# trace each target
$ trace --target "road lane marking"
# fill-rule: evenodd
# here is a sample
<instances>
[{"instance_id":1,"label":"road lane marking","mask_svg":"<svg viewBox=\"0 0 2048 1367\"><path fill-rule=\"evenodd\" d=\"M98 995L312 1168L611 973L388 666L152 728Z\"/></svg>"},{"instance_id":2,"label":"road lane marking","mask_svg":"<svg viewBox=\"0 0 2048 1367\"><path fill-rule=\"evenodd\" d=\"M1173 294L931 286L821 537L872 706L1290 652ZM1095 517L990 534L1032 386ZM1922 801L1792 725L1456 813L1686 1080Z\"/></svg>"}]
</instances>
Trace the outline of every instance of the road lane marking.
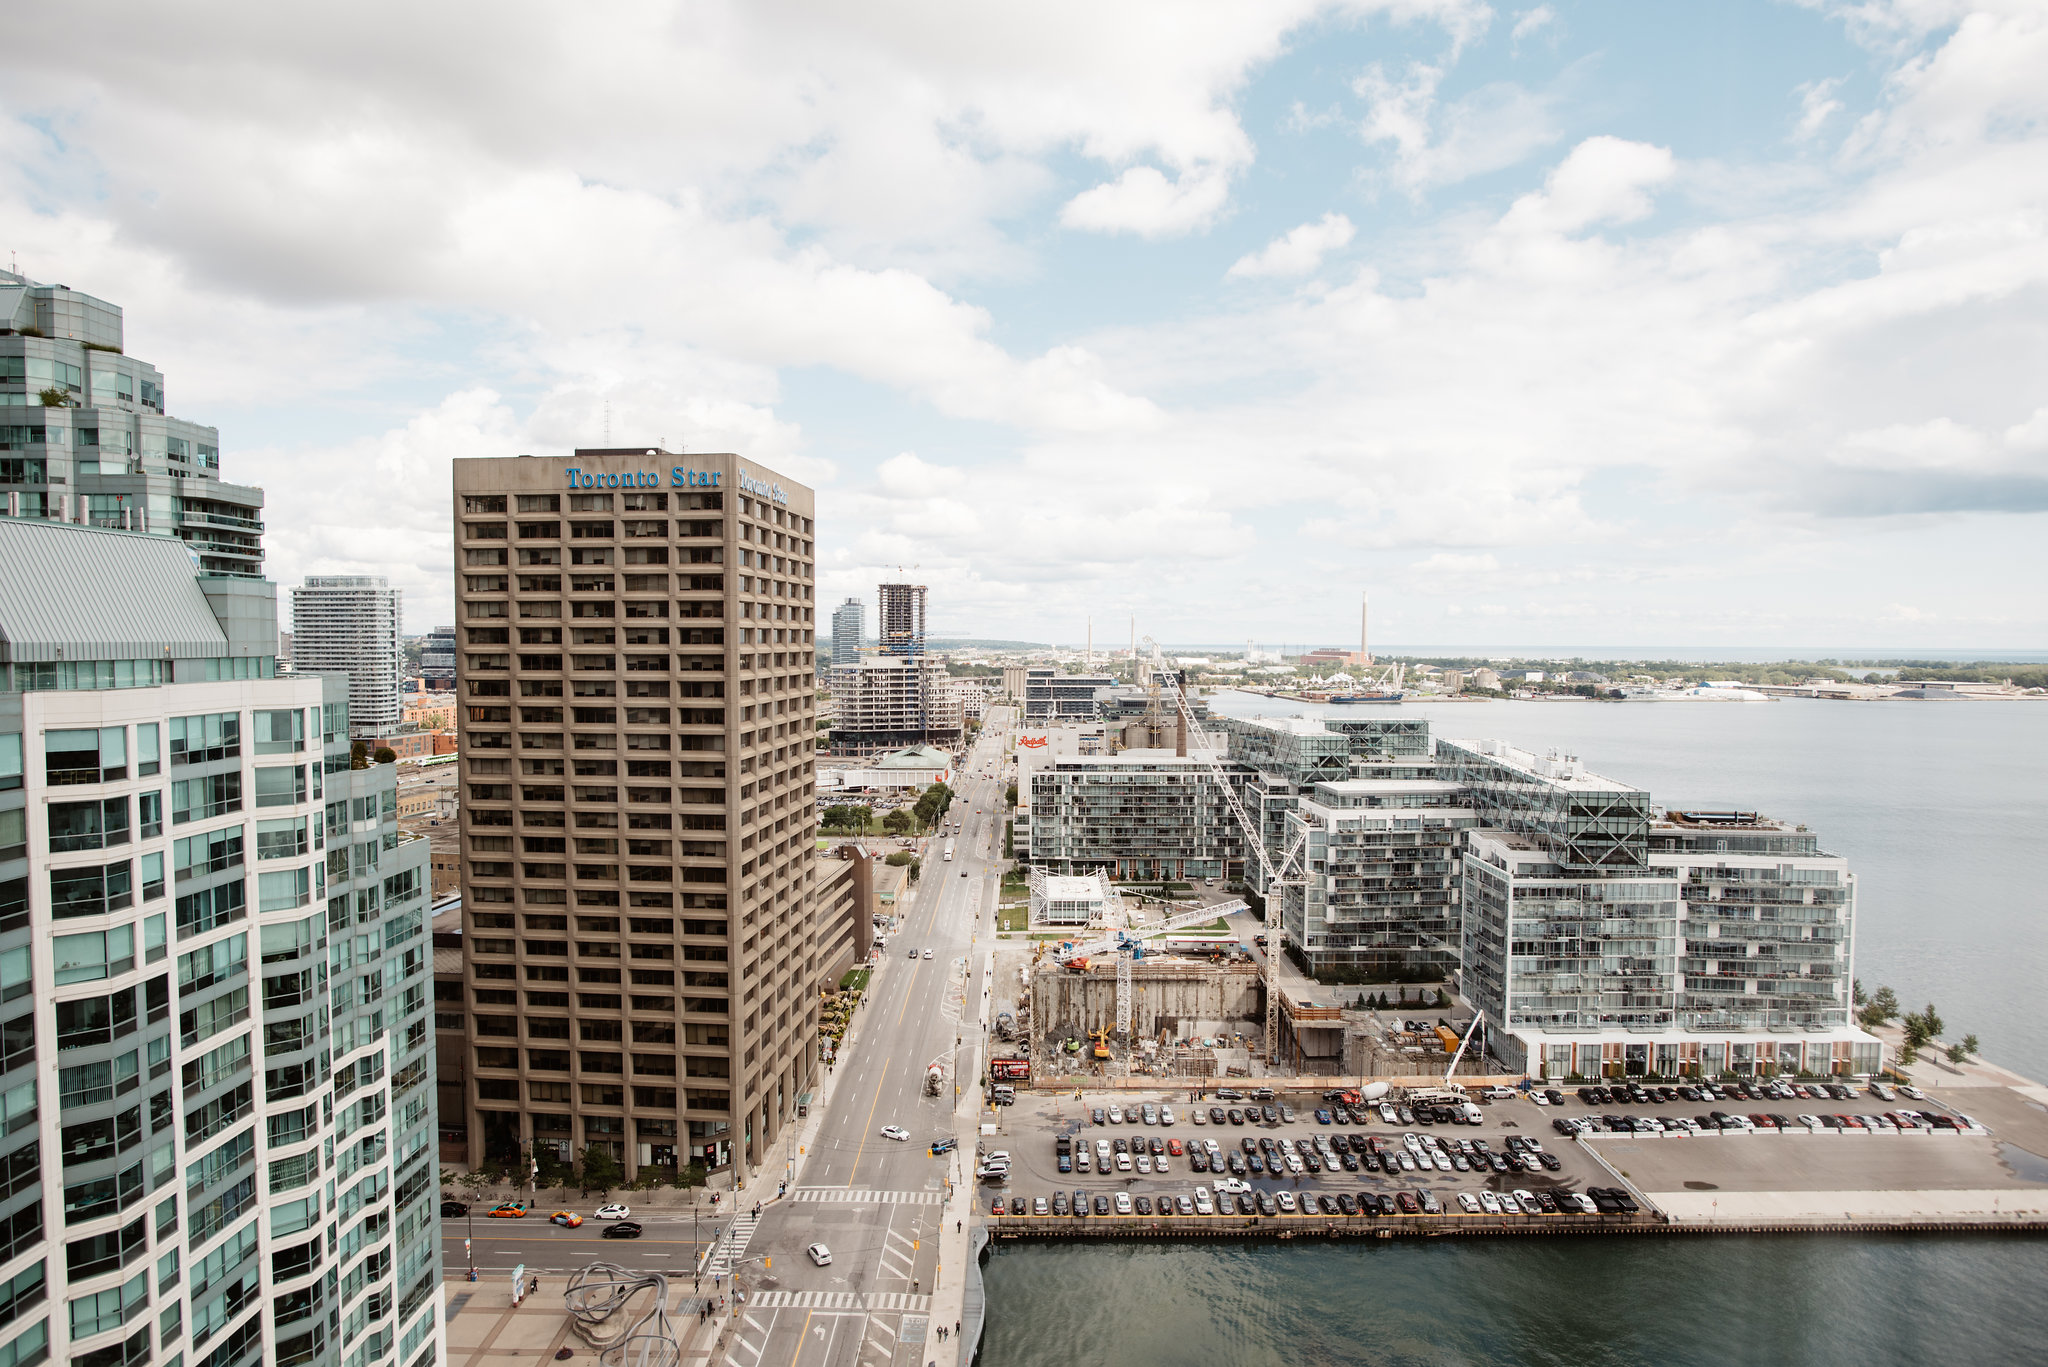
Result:
<instances>
[{"instance_id":1,"label":"road lane marking","mask_svg":"<svg viewBox=\"0 0 2048 1367\"><path fill-rule=\"evenodd\" d=\"M846 1185L852 1188L854 1177L863 1155L868 1131L872 1131L872 1121L879 1102L879 1095L890 1065L894 1059L885 1059L867 1120L867 1124L856 1152Z\"/></svg>"},{"instance_id":2,"label":"road lane marking","mask_svg":"<svg viewBox=\"0 0 2048 1367\"><path fill-rule=\"evenodd\" d=\"M813 1315L807 1313L806 1318L798 1333L796 1348L790 1360L791 1367L795 1367L805 1345L804 1338L808 1332Z\"/></svg>"}]
</instances>

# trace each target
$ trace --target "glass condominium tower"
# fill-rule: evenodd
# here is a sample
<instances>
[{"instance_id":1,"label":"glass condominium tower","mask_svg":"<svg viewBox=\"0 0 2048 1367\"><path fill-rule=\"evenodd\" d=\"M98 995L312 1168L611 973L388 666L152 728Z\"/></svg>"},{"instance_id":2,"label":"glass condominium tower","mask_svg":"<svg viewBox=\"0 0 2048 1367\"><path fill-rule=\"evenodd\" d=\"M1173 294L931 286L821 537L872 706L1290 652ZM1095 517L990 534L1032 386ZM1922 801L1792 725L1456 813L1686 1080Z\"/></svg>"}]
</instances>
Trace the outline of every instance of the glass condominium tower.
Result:
<instances>
[{"instance_id":1,"label":"glass condominium tower","mask_svg":"<svg viewBox=\"0 0 2048 1367\"><path fill-rule=\"evenodd\" d=\"M275 586L256 578L212 573L170 537L26 519L0 519L0 1114L0 1362L183 1367L426 1367L442 1358L426 841L398 833L395 766L350 770L346 678L276 672Z\"/></svg>"},{"instance_id":2,"label":"glass condominium tower","mask_svg":"<svg viewBox=\"0 0 2048 1367\"><path fill-rule=\"evenodd\" d=\"M153 365L125 354L122 310L64 285L40 285L19 274L0 271L0 504L8 516L76 522L179 538L192 548L202 572L213 577L262 577L262 491L221 481L218 430L167 415L164 377Z\"/></svg>"},{"instance_id":3,"label":"glass condominium tower","mask_svg":"<svg viewBox=\"0 0 2048 1367\"><path fill-rule=\"evenodd\" d=\"M462 1125L470 1161L564 1161L608 1151L629 1175L696 1162L715 1172L761 1161L815 1078L818 968L813 889L815 682L813 492L738 456L625 448L454 462L464 908L463 951L473 1070Z\"/></svg>"}]
</instances>

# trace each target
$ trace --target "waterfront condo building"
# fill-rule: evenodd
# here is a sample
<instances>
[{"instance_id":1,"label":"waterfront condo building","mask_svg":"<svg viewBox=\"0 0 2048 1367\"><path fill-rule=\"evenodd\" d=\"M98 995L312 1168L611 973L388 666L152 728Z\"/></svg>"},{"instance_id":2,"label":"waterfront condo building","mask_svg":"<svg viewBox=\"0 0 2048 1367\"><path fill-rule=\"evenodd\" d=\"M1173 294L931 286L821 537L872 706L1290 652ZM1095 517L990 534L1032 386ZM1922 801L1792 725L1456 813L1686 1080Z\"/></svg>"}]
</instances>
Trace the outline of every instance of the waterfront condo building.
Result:
<instances>
[{"instance_id":1,"label":"waterfront condo building","mask_svg":"<svg viewBox=\"0 0 2048 1367\"><path fill-rule=\"evenodd\" d=\"M1880 1066L1880 1042L1856 1027L1852 1015L1853 880L1842 857L1820 850L1815 836L1748 813L1657 813L1644 790L1590 773L1572 757L1540 757L1497 741L1438 741L1439 773L1463 787L1480 824L1467 832L1463 861L1462 988L1469 1003L1487 1013L1489 1049L1511 1065L1550 1078L1638 1075L1870 1074Z\"/></svg>"},{"instance_id":2,"label":"waterfront condo building","mask_svg":"<svg viewBox=\"0 0 2048 1367\"><path fill-rule=\"evenodd\" d=\"M454 462L464 910L461 941L473 1068L459 1135L470 1160L567 1160L594 1149L612 1154L629 1174L697 1161L713 1171L762 1160L815 1073L821 939L814 899L814 501L812 491L740 457L625 448Z\"/></svg>"},{"instance_id":3,"label":"waterfront condo building","mask_svg":"<svg viewBox=\"0 0 2048 1367\"><path fill-rule=\"evenodd\" d=\"M433 1058L426 928L427 842L399 835L394 766L350 769L346 678L278 672L275 586L240 571L214 569L170 537L20 518L0 518L0 1114L0 1363L424 1367L442 1359Z\"/></svg>"},{"instance_id":4,"label":"waterfront condo building","mask_svg":"<svg viewBox=\"0 0 2048 1367\"><path fill-rule=\"evenodd\" d=\"M400 632L402 616L401 590L393 589L382 576L328 575L307 577L303 585L292 590L294 668L300 671L345 673L350 681L350 723L354 736L367 739L388 735L400 726L404 680Z\"/></svg>"},{"instance_id":5,"label":"waterfront condo building","mask_svg":"<svg viewBox=\"0 0 2048 1367\"><path fill-rule=\"evenodd\" d=\"M263 492L222 482L217 429L167 415L164 377L152 364L126 354L121 308L65 286L38 284L19 274L0 270L0 501L7 516L48 519L145 532L183 540L208 575L262 577Z\"/></svg>"}]
</instances>

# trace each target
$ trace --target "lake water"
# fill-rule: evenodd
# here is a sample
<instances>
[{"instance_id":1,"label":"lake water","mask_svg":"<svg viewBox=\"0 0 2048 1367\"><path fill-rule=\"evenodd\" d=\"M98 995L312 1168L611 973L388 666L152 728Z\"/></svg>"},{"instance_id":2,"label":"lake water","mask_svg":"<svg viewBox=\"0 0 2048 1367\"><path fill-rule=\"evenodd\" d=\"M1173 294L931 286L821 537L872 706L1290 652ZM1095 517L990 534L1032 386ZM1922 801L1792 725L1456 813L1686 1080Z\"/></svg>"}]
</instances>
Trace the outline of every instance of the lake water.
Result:
<instances>
[{"instance_id":1,"label":"lake water","mask_svg":"<svg viewBox=\"0 0 2048 1367\"><path fill-rule=\"evenodd\" d=\"M2027 1236L1628 1237L1263 1244L1058 1244L1000 1247L985 1269L989 1313L979 1361L986 1367L1257 1367L1661 1364L1800 1364L1804 1367L2048 1363L2048 1240ZM1934 1000L1954 1037L1975 1032L1989 1057L2036 1078L2048 1077L2041 985L2048 970L2048 906L2040 856L2048 847L2048 704L1486 702L1327 708L1223 692L1211 704L1225 715L1425 715L1442 738L1498 737L1539 753L1555 748L1672 806L1752 809L1807 824L1857 873L1856 973L1868 988L1889 983L1910 1007Z\"/></svg>"}]
</instances>

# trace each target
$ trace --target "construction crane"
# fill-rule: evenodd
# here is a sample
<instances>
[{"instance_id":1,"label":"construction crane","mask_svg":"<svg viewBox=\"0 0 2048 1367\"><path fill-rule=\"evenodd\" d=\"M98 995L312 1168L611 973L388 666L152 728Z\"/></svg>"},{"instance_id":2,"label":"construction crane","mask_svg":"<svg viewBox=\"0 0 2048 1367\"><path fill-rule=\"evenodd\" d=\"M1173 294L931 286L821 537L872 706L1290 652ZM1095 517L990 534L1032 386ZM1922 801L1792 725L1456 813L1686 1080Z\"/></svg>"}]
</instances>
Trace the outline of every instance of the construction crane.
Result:
<instances>
[{"instance_id":1,"label":"construction crane","mask_svg":"<svg viewBox=\"0 0 2048 1367\"><path fill-rule=\"evenodd\" d=\"M1265 1000L1264 1048L1269 1062L1278 1054L1278 1008L1275 963L1279 948L1278 895L1280 888L1305 885L1306 875L1295 868L1309 831L1306 826L1276 864L1269 856L1262 834L1229 781L1218 756L1222 747L1199 726L1177 673L1166 673L1160 646L1149 635L1142 638L1151 651L1155 678L1171 693L1186 735L1189 754L1203 759L1262 871L1265 891L1264 926L1267 941L1261 969Z\"/></svg>"},{"instance_id":2,"label":"construction crane","mask_svg":"<svg viewBox=\"0 0 2048 1367\"><path fill-rule=\"evenodd\" d=\"M1130 1037L1132 981L1131 964L1143 953L1142 942L1196 924L1202 924L1249 909L1241 899L1204 907L1172 916L1155 925L1136 930L1115 930L1097 939L1078 944L1064 951L1062 963L1085 968L1091 956L1115 952L1117 961L1116 1032L1128 1048ZM1098 1044L1097 1057L1107 1057Z\"/></svg>"},{"instance_id":3,"label":"construction crane","mask_svg":"<svg viewBox=\"0 0 2048 1367\"><path fill-rule=\"evenodd\" d=\"M1478 1035L1484 1019L1484 1011L1476 1012L1470 1028L1451 1057L1444 1074L1443 1085L1449 1086L1456 1067L1466 1049Z\"/></svg>"}]
</instances>

